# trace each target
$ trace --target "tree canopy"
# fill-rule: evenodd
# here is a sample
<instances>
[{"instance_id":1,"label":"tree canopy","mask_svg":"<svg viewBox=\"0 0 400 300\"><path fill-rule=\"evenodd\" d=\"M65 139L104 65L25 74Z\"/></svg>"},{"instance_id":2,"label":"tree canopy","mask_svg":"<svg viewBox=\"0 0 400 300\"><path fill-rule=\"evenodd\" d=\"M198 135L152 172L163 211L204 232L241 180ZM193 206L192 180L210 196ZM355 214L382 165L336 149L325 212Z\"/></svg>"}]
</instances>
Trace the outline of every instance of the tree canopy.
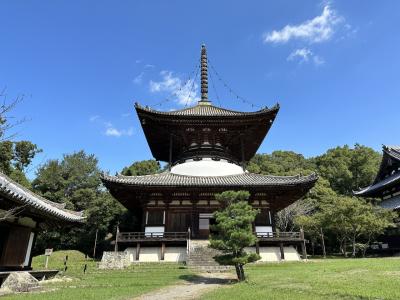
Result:
<instances>
[{"instance_id":1,"label":"tree canopy","mask_svg":"<svg viewBox=\"0 0 400 300\"><path fill-rule=\"evenodd\" d=\"M259 211L253 208L247 201L250 195L248 191L226 191L215 196L220 203L223 209L214 213L216 220L216 224L212 227L217 233L211 236L210 243L211 247L222 251L224 254L215 257L216 261L224 265L234 265L236 270L237 276L239 281L245 280L245 276L243 266L248 263L260 259L259 255L255 253L246 253L244 249L255 244L257 239L253 232L252 225Z\"/></svg>"}]
</instances>

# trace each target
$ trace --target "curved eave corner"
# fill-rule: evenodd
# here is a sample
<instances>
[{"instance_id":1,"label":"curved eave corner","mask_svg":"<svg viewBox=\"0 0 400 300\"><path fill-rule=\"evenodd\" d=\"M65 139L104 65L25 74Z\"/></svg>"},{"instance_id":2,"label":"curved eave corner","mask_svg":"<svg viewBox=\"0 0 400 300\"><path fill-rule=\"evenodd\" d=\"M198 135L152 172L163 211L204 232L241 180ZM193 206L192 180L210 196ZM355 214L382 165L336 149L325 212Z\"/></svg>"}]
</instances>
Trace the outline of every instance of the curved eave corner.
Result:
<instances>
[{"instance_id":1,"label":"curved eave corner","mask_svg":"<svg viewBox=\"0 0 400 300\"><path fill-rule=\"evenodd\" d=\"M215 106L208 106L219 112L219 114L211 114L213 113L202 115L204 114L192 114L188 113L186 114L183 112L189 112L198 106L198 105L183 109L179 110L169 111L160 111L153 109L148 106L143 106L136 102L135 102L134 106L138 114L142 113L148 113L154 115L164 116L183 117L202 117L206 116L213 117L219 117L223 116L228 117L238 117L242 116L244 117L261 115L270 114L275 114L274 119L279 111L280 107L279 102L270 108L266 107L257 111L248 112L244 112L226 109ZM223 114L226 113L226 115Z\"/></svg>"},{"instance_id":2,"label":"curved eave corner","mask_svg":"<svg viewBox=\"0 0 400 300\"><path fill-rule=\"evenodd\" d=\"M0 172L0 191L6 198L18 203L34 213L39 213L44 216L46 216L50 219L55 219L61 221L74 223L75 222L83 222L86 218L83 211L77 212L65 209L63 204L53 202L38 195L14 181L4 174Z\"/></svg>"}]
</instances>

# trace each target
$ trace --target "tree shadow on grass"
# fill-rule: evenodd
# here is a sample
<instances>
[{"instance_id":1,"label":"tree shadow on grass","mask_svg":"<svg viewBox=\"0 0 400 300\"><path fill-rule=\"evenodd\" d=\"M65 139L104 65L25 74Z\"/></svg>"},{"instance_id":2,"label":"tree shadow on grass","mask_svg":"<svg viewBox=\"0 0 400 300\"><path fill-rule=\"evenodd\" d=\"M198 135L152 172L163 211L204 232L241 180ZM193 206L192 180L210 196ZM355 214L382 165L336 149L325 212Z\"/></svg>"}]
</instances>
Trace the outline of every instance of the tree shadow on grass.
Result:
<instances>
[{"instance_id":1,"label":"tree shadow on grass","mask_svg":"<svg viewBox=\"0 0 400 300\"><path fill-rule=\"evenodd\" d=\"M189 275L183 275L179 276L179 279L184 280L190 283L197 284L222 284L220 285L226 284L230 284L235 283L238 281L236 279L230 278L212 277L205 276L193 274Z\"/></svg>"}]
</instances>

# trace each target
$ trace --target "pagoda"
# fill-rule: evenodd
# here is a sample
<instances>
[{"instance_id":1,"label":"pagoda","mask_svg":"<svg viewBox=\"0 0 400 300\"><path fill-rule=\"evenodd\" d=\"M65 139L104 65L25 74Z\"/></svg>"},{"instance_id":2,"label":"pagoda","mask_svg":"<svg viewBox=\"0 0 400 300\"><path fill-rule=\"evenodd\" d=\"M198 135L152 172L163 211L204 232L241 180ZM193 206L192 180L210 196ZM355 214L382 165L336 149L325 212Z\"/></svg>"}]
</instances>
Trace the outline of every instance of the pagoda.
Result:
<instances>
[{"instance_id":1,"label":"pagoda","mask_svg":"<svg viewBox=\"0 0 400 300\"><path fill-rule=\"evenodd\" d=\"M297 233L276 233L274 219L275 213L303 197L314 186L318 175L300 176L275 176L250 173L246 169L246 165L256 153L273 123L279 110L279 105L251 112L236 111L214 106L208 97L208 63L206 49L204 44L201 48L201 98L195 106L173 111L159 111L136 103L135 108L153 157L157 160L168 163L168 170L158 174L139 176L111 176L103 173L102 181L113 196L136 216L138 221L137 231L128 233L120 232L117 237L117 244L129 247L136 246L132 260L142 260L142 252L150 253L149 247L162 244L157 256L158 260L166 260L168 243L177 247L180 242L186 243L189 252L188 240L209 239L210 227L214 222L213 213L220 208L214 194L229 190L247 190L250 194L249 204L261 211L254 224L254 232L259 238L260 244L280 246L279 260L284 256L283 247L287 244L305 241L304 237Z\"/></svg>"}]
</instances>

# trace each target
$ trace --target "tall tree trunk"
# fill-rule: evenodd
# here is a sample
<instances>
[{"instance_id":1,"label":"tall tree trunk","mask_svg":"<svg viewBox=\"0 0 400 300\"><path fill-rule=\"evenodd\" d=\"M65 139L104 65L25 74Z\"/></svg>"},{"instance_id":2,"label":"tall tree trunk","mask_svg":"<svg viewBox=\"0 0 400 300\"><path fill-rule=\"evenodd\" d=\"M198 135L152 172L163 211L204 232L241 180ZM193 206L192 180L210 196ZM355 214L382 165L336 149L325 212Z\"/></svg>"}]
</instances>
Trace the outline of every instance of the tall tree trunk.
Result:
<instances>
[{"instance_id":1,"label":"tall tree trunk","mask_svg":"<svg viewBox=\"0 0 400 300\"><path fill-rule=\"evenodd\" d=\"M321 244L322 245L323 257L326 258L326 251L324 238L324 234L321 226L320 230Z\"/></svg>"},{"instance_id":2,"label":"tall tree trunk","mask_svg":"<svg viewBox=\"0 0 400 300\"><path fill-rule=\"evenodd\" d=\"M347 257L347 243L346 239L344 239L343 244L344 257Z\"/></svg>"},{"instance_id":3,"label":"tall tree trunk","mask_svg":"<svg viewBox=\"0 0 400 300\"><path fill-rule=\"evenodd\" d=\"M353 236L352 239L352 257L354 258L356 255L356 243L355 236Z\"/></svg>"}]
</instances>

